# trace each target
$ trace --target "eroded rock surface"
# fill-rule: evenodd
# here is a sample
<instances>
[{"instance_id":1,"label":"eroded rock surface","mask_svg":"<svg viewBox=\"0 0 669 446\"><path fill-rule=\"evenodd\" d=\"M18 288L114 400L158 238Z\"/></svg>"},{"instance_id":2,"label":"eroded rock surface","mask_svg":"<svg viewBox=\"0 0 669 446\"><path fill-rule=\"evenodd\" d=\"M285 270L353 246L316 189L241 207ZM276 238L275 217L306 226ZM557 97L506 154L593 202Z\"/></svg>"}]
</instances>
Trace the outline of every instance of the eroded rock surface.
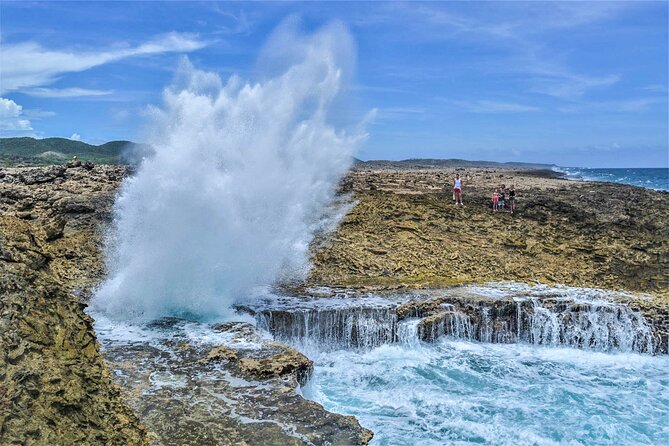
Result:
<instances>
[{"instance_id":1,"label":"eroded rock surface","mask_svg":"<svg viewBox=\"0 0 669 446\"><path fill-rule=\"evenodd\" d=\"M205 444L228 445L358 445L367 444L372 437L371 432L361 427L355 418L334 414L325 410L320 404L305 400L297 391L299 385L305 383L312 369L312 362L305 356L292 348L259 337L252 325L245 323L230 323L211 326L197 326L198 335L188 334L192 323L167 318L152 325L151 331L153 339L111 343L105 346L105 354L140 417L156 435L159 443L165 445L196 445Z\"/></svg>"},{"instance_id":2,"label":"eroded rock surface","mask_svg":"<svg viewBox=\"0 0 669 446\"><path fill-rule=\"evenodd\" d=\"M0 444L145 444L150 441L166 444L365 444L372 435L352 418L329 413L316 403L303 400L296 388L309 375L310 360L286 346L257 339L248 325L219 326L229 341L205 347L185 339L115 350L110 344L108 353L115 376L109 373L84 305L104 271L101 253L102 230L110 221L114 196L127 170L117 166L0 169ZM565 284L647 292L651 297L628 302L629 307L642 312L666 345L669 324L667 272L669 245L669 194L619 185L572 182L505 170L480 169L460 172L465 181L465 207L454 207L450 199L450 171L353 171L343 183L357 203L334 234L314 244L312 284L381 289L442 286L462 283L507 280ZM515 183L518 194L518 214L493 214L488 207L492 186ZM431 333L447 318L443 301L435 300L423 316L422 334ZM362 328L346 339L362 340L366 335ZM503 307L497 317L512 319L509 308ZM158 364L154 370L143 368L147 364ZM167 363L164 347L172 352Z\"/></svg>"},{"instance_id":3,"label":"eroded rock surface","mask_svg":"<svg viewBox=\"0 0 669 446\"><path fill-rule=\"evenodd\" d=\"M470 169L458 171L464 182L464 206L453 205L450 182L456 171L406 170L353 171L344 184L357 203L343 220L336 232L325 240L320 240L313 256L314 268L311 279L312 284L378 289L445 286L464 283L513 280L531 283L560 284L652 293L659 299L669 303L669 194L618 184L579 182L536 176L536 172L520 172L509 170ZM492 190L501 184L515 184L517 195L517 211L514 215L504 212L493 213L490 206Z\"/></svg>"},{"instance_id":4,"label":"eroded rock surface","mask_svg":"<svg viewBox=\"0 0 669 446\"><path fill-rule=\"evenodd\" d=\"M0 444L68 445L95 444L118 445L148 445L149 438L146 430L124 400L101 355L90 317L84 313L84 305L77 296L89 290L100 270L98 225L108 212L117 182L106 180L108 174L120 174L119 169L111 168L97 171L95 175L82 177L76 172L56 167L43 169L14 169L3 172L0 187ZM84 213L64 205L72 200L84 200L88 197L96 204L94 211Z\"/></svg>"}]
</instances>

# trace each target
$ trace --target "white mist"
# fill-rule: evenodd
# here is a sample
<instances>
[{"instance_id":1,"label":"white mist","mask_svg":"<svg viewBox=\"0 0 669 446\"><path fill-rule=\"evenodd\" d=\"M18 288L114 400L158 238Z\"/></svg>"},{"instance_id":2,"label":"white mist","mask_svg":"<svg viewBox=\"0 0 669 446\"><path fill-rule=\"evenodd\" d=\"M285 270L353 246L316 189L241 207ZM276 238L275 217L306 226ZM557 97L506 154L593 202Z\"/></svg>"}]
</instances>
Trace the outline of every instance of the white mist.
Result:
<instances>
[{"instance_id":1,"label":"white mist","mask_svg":"<svg viewBox=\"0 0 669 446\"><path fill-rule=\"evenodd\" d=\"M224 84L217 74L197 70L184 58L173 85L164 91L164 105L152 110L151 143L157 152L142 163L135 175L125 180L115 204L114 225L107 242L108 279L98 288L93 305L112 317L150 319L167 315L226 316L232 303L243 298L256 286L272 284L279 279L304 275L308 267L308 246L324 208L332 201L338 181L345 174L364 135L339 131L327 122L327 112L341 89L343 66L347 66L353 48L349 34L341 26L331 25L309 36L297 36L289 23L279 30L268 45L264 57L278 74L253 85L233 76ZM289 53L289 63L278 63Z\"/></svg>"}]
</instances>

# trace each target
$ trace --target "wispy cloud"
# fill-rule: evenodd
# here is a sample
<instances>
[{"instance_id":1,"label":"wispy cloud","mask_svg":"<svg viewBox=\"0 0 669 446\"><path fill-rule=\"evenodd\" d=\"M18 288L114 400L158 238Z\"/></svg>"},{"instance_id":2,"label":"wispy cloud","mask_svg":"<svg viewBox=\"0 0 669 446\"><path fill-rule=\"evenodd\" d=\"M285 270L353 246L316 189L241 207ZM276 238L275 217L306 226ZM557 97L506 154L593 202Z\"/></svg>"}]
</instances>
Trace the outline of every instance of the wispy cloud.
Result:
<instances>
[{"instance_id":1,"label":"wispy cloud","mask_svg":"<svg viewBox=\"0 0 669 446\"><path fill-rule=\"evenodd\" d=\"M523 6L523 14L518 14L517 2L491 4L483 9L462 2L450 8L438 3L416 3L388 3L383 15L388 23L395 23L394 35L398 38L408 38L420 41L471 41L504 49L500 55L486 61L487 67L499 72L516 73L522 75L530 91L558 98L574 100L594 89L606 88L618 83L622 76L618 73L593 74L580 72L572 68L565 60L567 55L557 51L552 41L554 34L573 29L583 29L587 26L603 22L620 15L633 6L622 2L531 2ZM370 22L369 26L376 26L381 20L377 17ZM400 70L397 75L404 76L404 71ZM396 32L402 28L407 32ZM402 69L411 71L409 66Z\"/></svg>"},{"instance_id":2,"label":"wispy cloud","mask_svg":"<svg viewBox=\"0 0 669 446\"><path fill-rule=\"evenodd\" d=\"M2 43L2 66L0 70L0 77L2 81L0 87L0 93L12 91L22 91L53 84L62 74L85 71L94 67L132 57L173 52L190 52L204 47L208 44L193 34L172 32L167 34L159 35L139 46L109 49L101 51L80 52L48 49L36 42ZM77 89L66 89L70 94L75 93ZM72 97L63 95L46 97ZM78 89L81 93L87 90Z\"/></svg>"},{"instance_id":3,"label":"wispy cloud","mask_svg":"<svg viewBox=\"0 0 669 446\"><path fill-rule=\"evenodd\" d=\"M246 12L242 9L236 12L229 11L222 8L220 4L215 2L211 4L212 10L214 12L218 15L232 22L228 24L219 25L217 33L222 34L249 34L254 24L254 23L248 16Z\"/></svg>"},{"instance_id":4,"label":"wispy cloud","mask_svg":"<svg viewBox=\"0 0 669 446\"><path fill-rule=\"evenodd\" d=\"M529 105L511 102L504 102L485 100L466 101L462 100L456 100L442 99L445 101L459 108L472 113L512 113L535 112L542 110L537 107Z\"/></svg>"},{"instance_id":5,"label":"wispy cloud","mask_svg":"<svg viewBox=\"0 0 669 446\"><path fill-rule=\"evenodd\" d=\"M35 120L56 116L56 113L52 111L47 111L39 109L23 109L23 113L28 119Z\"/></svg>"},{"instance_id":6,"label":"wispy cloud","mask_svg":"<svg viewBox=\"0 0 669 446\"><path fill-rule=\"evenodd\" d=\"M376 112L375 120L379 121L405 119L413 119L425 117L427 110L421 107L388 107L384 108L379 108Z\"/></svg>"},{"instance_id":7,"label":"wispy cloud","mask_svg":"<svg viewBox=\"0 0 669 446\"><path fill-rule=\"evenodd\" d=\"M531 79L534 84L530 91L547 95L563 99L574 99L582 96L593 89L607 88L617 83L621 80L621 75L615 74L600 76L591 76L579 75L568 72L555 71L551 73L547 72L540 76Z\"/></svg>"},{"instance_id":8,"label":"wispy cloud","mask_svg":"<svg viewBox=\"0 0 669 446\"><path fill-rule=\"evenodd\" d=\"M641 89L652 93L658 93L666 95L668 92L669 94L669 88L664 84L652 84L644 87Z\"/></svg>"},{"instance_id":9,"label":"wispy cloud","mask_svg":"<svg viewBox=\"0 0 669 446\"><path fill-rule=\"evenodd\" d=\"M650 110L654 107L661 105L666 109L668 101L667 97L643 97L641 98L634 98L622 100L610 101L586 102L559 107L557 111L568 113L574 113L588 111L592 112L595 111L601 112L628 113L641 112Z\"/></svg>"},{"instance_id":10,"label":"wispy cloud","mask_svg":"<svg viewBox=\"0 0 669 446\"><path fill-rule=\"evenodd\" d=\"M113 93L113 90L102 90L78 88L77 87L56 89L54 88L47 88L41 87L39 88L33 88L22 90L22 92L31 96L47 98L68 98L94 96L105 96Z\"/></svg>"}]
</instances>

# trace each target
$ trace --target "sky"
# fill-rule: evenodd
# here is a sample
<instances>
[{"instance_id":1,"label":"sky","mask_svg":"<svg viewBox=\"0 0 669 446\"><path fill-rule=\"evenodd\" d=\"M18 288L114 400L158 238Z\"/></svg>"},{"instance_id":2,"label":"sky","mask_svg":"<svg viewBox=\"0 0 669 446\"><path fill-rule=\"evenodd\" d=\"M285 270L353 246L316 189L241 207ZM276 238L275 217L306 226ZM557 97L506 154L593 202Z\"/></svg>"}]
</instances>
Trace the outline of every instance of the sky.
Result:
<instances>
[{"instance_id":1,"label":"sky","mask_svg":"<svg viewBox=\"0 0 669 446\"><path fill-rule=\"evenodd\" d=\"M359 122L373 116L366 124L369 137L357 156L362 159L457 158L476 160L543 162L565 166L598 167L665 167L669 164L668 42L669 19L668 2L315 2L227 3L205 2L40 2L0 0L0 136L64 137L97 144L116 139L140 140L149 105L160 105L162 90L169 85L182 58L186 55L197 68L218 73L224 79L234 74L253 83L260 77L259 54L272 33L287 17L300 21L305 33L337 20L350 31L356 46L355 64L349 68L344 104L332 112L333 123Z\"/></svg>"}]
</instances>

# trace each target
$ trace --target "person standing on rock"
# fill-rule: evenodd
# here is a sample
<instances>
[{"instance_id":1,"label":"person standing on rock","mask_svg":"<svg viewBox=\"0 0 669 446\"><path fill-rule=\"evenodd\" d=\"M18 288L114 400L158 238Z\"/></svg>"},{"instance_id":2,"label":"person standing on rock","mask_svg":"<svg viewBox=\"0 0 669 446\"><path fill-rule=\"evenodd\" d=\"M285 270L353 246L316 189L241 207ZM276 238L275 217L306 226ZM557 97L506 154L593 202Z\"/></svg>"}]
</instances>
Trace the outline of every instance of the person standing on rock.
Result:
<instances>
[{"instance_id":1,"label":"person standing on rock","mask_svg":"<svg viewBox=\"0 0 669 446\"><path fill-rule=\"evenodd\" d=\"M459 174L456 174L456 176L453 182L453 188L455 204L457 205L458 204L463 205L462 198L462 181L459 176Z\"/></svg>"},{"instance_id":2,"label":"person standing on rock","mask_svg":"<svg viewBox=\"0 0 669 446\"><path fill-rule=\"evenodd\" d=\"M509 200L510 213L513 214L515 209L515 187L516 186L512 185L510 190L509 191L509 195L508 202Z\"/></svg>"}]
</instances>

